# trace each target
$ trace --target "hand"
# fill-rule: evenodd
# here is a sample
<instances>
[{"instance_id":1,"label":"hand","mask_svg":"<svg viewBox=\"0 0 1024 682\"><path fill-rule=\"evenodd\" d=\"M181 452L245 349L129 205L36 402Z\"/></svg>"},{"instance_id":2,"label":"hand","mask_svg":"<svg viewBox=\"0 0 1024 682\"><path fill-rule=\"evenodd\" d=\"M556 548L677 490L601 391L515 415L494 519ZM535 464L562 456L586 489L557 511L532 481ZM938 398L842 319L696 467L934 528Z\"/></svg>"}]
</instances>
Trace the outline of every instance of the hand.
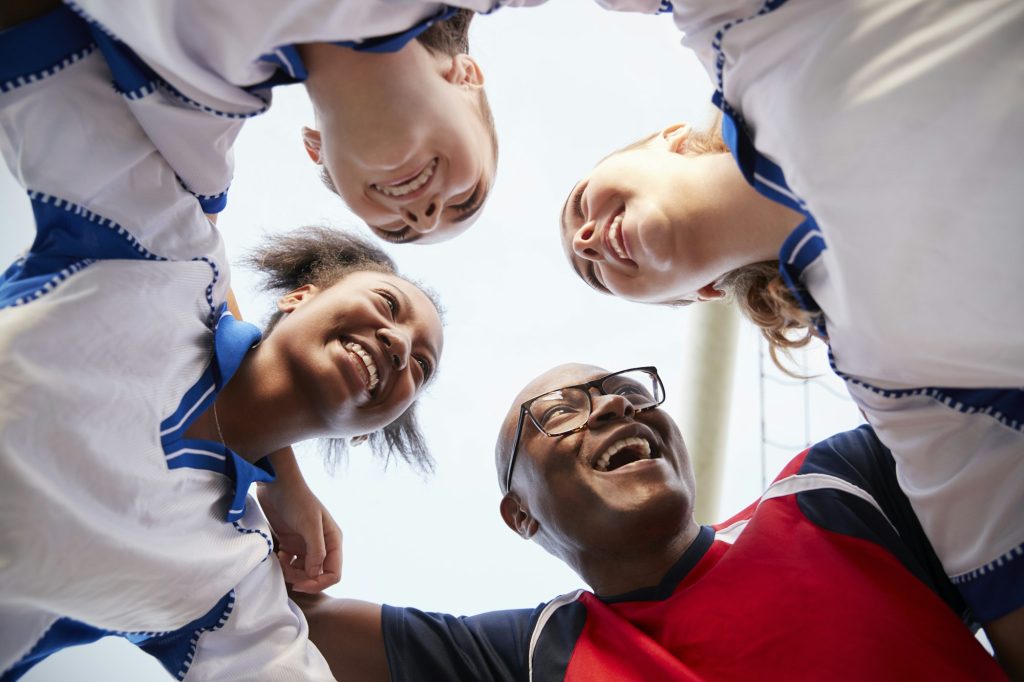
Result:
<instances>
[{"instance_id":1,"label":"hand","mask_svg":"<svg viewBox=\"0 0 1024 682\"><path fill-rule=\"evenodd\" d=\"M338 582L341 576L342 549L342 532L330 514L301 479L280 478L273 483L260 485L257 492L258 499L270 523L278 542L278 557L287 583L291 584L294 591L315 594Z\"/></svg>"}]
</instances>

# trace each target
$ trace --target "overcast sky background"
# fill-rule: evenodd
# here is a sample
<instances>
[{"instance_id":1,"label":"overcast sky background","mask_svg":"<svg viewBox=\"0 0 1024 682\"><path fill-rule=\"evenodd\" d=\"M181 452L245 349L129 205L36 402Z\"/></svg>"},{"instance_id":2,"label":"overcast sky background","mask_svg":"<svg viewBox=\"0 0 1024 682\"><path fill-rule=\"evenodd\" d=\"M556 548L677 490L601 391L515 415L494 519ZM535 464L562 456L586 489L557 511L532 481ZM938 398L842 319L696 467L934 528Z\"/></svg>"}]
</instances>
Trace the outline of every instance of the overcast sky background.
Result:
<instances>
[{"instance_id":1,"label":"overcast sky background","mask_svg":"<svg viewBox=\"0 0 1024 682\"><path fill-rule=\"evenodd\" d=\"M399 465L384 472L365 447L352 449L349 464L328 475L313 443L298 448L304 475L344 529L344 575L329 594L462 614L532 606L582 585L577 576L537 546L519 539L503 525L497 511L500 497L491 455L497 428L513 396L532 377L560 362L581 361L616 369L650 363L659 367L668 389L667 409L678 415L698 396L688 383L695 361L687 351L699 313L694 309L665 309L620 301L594 293L574 275L562 256L557 237L557 215L573 183L606 153L674 121L707 122L711 88L703 68L682 48L670 16L619 15L601 10L588 0L562 0L534 9L507 9L474 20L471 51L482 65L502 144L497 183L479 223L456 241L432 246L386 247L406 274L435 288L447 309L446 346L438 380L421 402L420 419L439 465L436 474L426 479ZM766 415L766 468L770 478L810 439L815 440L861 422L838 379L829 375L820 346L805 356L808 369L826 374L810 385L784 379L777 372L760 382L758 332L745 322L740 327L722 500L717 518L726 518L757 497L762 487L762 413ZM361 230L338 198L325 192L300 144L300 127L314 122L303 86L276 89L272 111L247 123L236 150L237 169L227 209L219 219L232 259L240 256L265 234L312 223ZM159 665L121 640L107 639L96 645L60 653L35 668L24 680L169 680ZM27 199L5 170L0 171L0 260L8 262L31 242L33 226ZM261 324L273 302L255 291L253 275L239 268L233 271L233 285L245 317Z\"/></svg>"}]
</instances>

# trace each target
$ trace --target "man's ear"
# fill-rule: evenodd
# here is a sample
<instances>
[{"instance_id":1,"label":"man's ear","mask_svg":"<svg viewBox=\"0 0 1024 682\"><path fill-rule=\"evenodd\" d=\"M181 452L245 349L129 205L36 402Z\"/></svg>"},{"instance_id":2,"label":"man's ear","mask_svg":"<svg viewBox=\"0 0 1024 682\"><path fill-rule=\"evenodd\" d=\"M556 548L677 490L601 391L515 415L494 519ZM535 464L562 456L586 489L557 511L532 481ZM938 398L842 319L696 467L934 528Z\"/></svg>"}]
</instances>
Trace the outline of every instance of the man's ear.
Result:
<instances>
[{"instance_id":1,"label":"man's ear","mask_svg":"<svg viewBox=\"0 0 1024 682\"><path fill-rule=\"evenodd\" d=\"M686 123L675 123L663 129L660 134L662 139L665 141L669 150L675 153L681 153L685 152L686 146L686 142L691 131L691 127Z\"/></svg>"},{"instance_id":2,"label":"man's ear","mask_svg":"<svg viewBox=\"0 0 1024 682\"><path fill-rule=\"evenodd\" d=\"M529 540L539 531L539 524L515 494L510 492L503 497L500 503L500 513L504 521L509 528L523 539Z\"/></svg>"},{"instance_id":3,"label":"man's ear","mask_svg":"<svg viewBox=\"0 0 1024 682\"><path fill-rule=\"evenodd\" d=\"M292 312L303 303L315 296L318 292L319 288L311 284L307 284L285 294L278 299L277 304L278 310L286 314Z\"/></svg>"},{"instance_id":4,"label":"man's ear","mask_svg":"<svg viewBox=\"0 0 1024 682\"><path fill-rule=\"evenodd\" d=\"M304 126L302 129L302 140L307 153L312 161L318 165L322 164L321 143L321 135L319 131Z\"/></svg>"},{"instance_id":5,"label":"man's ear","mask_svg":"<svg viewBox=\"0 0 1024 682\"><path fill-rule=\"evenodd\" d=\"M445 79L452 84L461 85L468 85L476 87L482 87L484 83L484 75L478 63L468 54L460 53L452 57L449 68L445 74Z\"/></svg>"}]
</instances>

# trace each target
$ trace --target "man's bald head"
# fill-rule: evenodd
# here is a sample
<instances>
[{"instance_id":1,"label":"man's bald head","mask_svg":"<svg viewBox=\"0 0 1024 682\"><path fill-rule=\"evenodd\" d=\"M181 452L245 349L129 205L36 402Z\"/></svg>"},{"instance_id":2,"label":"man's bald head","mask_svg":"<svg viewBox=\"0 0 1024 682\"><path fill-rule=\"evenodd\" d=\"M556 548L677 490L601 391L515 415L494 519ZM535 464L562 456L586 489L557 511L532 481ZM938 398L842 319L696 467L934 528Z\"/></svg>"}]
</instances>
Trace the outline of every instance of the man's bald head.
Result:
<instances>
[{"instance_id":1,"label":"man's bald head","mask_svg":"<svg viewBox=\"0 0 1024 682\"><path fill-rule=\"evenodd\" d=\"M513 444L515 440L521 405L528 400L544 393L568 385L583 383L594 377L608 373L605 369L596 366L578 363L565 363L547 371L532 380L518 392L509 407L501 424L495 446L495 463L499 486L503 488Z\"/></svg>"}]
</instances>

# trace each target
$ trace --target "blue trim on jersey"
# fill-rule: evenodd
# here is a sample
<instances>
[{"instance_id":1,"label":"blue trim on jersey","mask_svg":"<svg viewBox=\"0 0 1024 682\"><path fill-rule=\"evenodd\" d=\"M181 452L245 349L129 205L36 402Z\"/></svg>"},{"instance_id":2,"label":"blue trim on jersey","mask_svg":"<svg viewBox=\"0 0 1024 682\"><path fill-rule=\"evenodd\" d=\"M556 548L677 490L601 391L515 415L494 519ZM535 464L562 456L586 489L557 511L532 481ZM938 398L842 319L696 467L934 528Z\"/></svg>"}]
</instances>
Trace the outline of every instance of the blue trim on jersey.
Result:
<instances>
[{"instance_id":1,"label":"blue trim on jersey","mask_svg":"<svg viewBox=\"0 0 1024 682\"><path fill-rule=\"evenodd\" d=\"M0 32L0 93L5 93L51 76L82 59L96 48L88 28L68 9L61 7L46 14Z\"/></svg>"},{"instance_id":2,"label":"blue trim on jersey","mask_svg":"<svg viewBox=\"0 0 1024 682\"><path fill-rule=\"evenodd\" d=\"M814 219L809 213L806 220L795 228L783 243L779 253L779 269L781 277L802 308L815 316L815 325L820 335L827 338L827 331L821 309L803 283L802 276L804 272L827 248L824 238Z\"/></svg>"},{"instance_id":3,"label":"blue trim on jersey","mask_svg":"<svg viewBox=\"0 0 1024 682\"><path fill-rule=\"evenodd\" d=\"M983 624L1024 607L1024 544L1021 544L981 568L950 578L970 605L977 619Z\"/></svg>"},{"instance_id":4,"label":"blue trim on jersey","mask_svg":"<svg viewBox=\"0 0 1024 682\"><path fill-rule=\"evenodd\" d=\"M219 629L226 623L234 608L235 594L231 591L217 602L209 612L178 629L164 632L142 631L135 632L104 630L67 617L56 620L26 655L0 677L0 682L12 682L20 678L34 666L52 654L69 647L89 644L108 636L120 636L137 645L142 650L156 658L167 671L178 679L184 679L193 661L198 640L202 633Z\"/></svg>"},{"instance_id":5,"label":"blue trim on jersey","mask_svg":"<svg viewBox=\"0 0 1024 682\"><path fill-rule=\"evenodd\" d=\"M197 417L211 407L219 392L229 382L247 353L261 339L261 332L254 325L235 319L223 303L218 311L219 316L214 333L212 361L197 381L186 392L175 411L160 423L160 439L168 469L189 468L207 470L223 475L233 482L232 497L225 514L227 522L235 522L244 516L248 491L253 483L274 481L274 471L267 457L251 464L223 444L206 440L186 438L184 434Z\"/></svg>"},{"instance_id":6,"label":"blue trim on jersey","mask_svg":"<svg viewBox=\"0 0 1024 682\"><path fill-rule=\"evenodd\" d=\"M292 45L286 45L275 48L272 52L260 56L257 60L273 65L276 69L273 75L263 82L243 88L248 92L269 89L279 85L286 85L303 82L308 78L307 70L296 46Z\"/></svg>"},{"instance_id":7,"label":"blue trim on jersey","mask_svg":"<svg viewBox=\"0 0 1024 682\"><path fill-rule=\"evenodd\" d=\"M252 93L265 103L259 109L249 112L226 112L208 106L185 95L153 71L137 54L106 27L73 2L66 1L67 7L86 22L101 51L107 60L114 77L115 89L129 100L139 100L159 90L163 90L174 98L197 109L216 116L231 119L247 119L264 113L269 107L267 99L257 93Z\"/></svg>"},{"instance_id":8,"label":"blue trim on jersey","mask_svg":"<svg viewBox=\"0 0 1024 682\"><path fill-rule=\"evenodd\" d=\"M51 291L68 278L99 259L126 259L164 261L168 259L151 252L141 245L133 235L113 220L99 215L75 203L37 192L28 191L36 224L36 237L27 255L9 268L0 281L0 308L20 305L30 302Z\"/></svg>"},{"instance_id":9,"label":"blue trim on jersey","mask_svg":"<svg viewBox=\"0 0 1024 682\"><path fill-rule=\"evenodd\" d=\"M722 126L723 139L731 151L744 177L759 193L776 202L803 213L807 213L806 203L789 188L781 167L758 151L753 143L749 128L741 112L726 101L724 95L724 78L725 56L722 46L726 34L735 26L769 13L784 4L786 0L769 0L753 15L725 23L716 33L711 45L716 55L715 66L716 90L712 97L712 103L721 110L723 115Z\"/></svg>"},{"instance_id":10,"label":"blue trim on jersey","mask_svg":"<svg viewBox=\"0 0 1024 682\"><path fill-rule=\"evenodd\" d=\"M233 590L226 595L206 614L178 630L149 638L138 646L145 652L155 657L172 676L179 680L184 679L193 663L199 639L203 633L218 630L227 622L233 611L235 603L235 592Z\"/></svg>"},{"instance_id":11,"label":"blue trim on jersey","mask_svg":"<svg viewBox=\"0 0 1024 682\"><path fill-rule=\"evenodd\" d=\"M44 635L26 655L0 676L0 682L12 682L19 679L28 672L31 668L51 655L65 648L93 643L104 637L115 633L97 628L68 618L61 618L54 622Z\"/></svg>"},{"instance_id":12,"label":"blue trim on jersey","mask_svg":"<svg viewBox=\"0 0 1024 682\"><path fill-rule=\"evenodd\" d=\"M806 204L789 187L781 167L760 153L755 147L741 114L725 101L721 91L716 91L712 97L712 103L722 111L722 135L746 181L762 195L780 204L807 215Z\"/></svg>"},{"instance_id":13,"label":"blue trim on jersey","mask_svg":"<svg viewBox=\"0 0 1024 682\"><path fill-rule=\"evenodd\" d=\"M543 627L532 655L532 679L541 680L562 680L566 678L571 659L586 623L588 613L587 607L577 599L557 608Z\"/></svg>"},{"instance_id":14,"label":"blue trim on jersey","mask_svg":"<svg viewBox=\"0 0 1024 682\"><path fill-rule=\"evenodd\" d=\"M96 43L106 60L113 76L115 90L123 96L131 100L140 99L156 91L157 85L162 79L126 45L93 23L89 25Z\"/></svg>"},{"instance_id":15,"label":"blue trim on jersey","mask_svg":"<svg viewBox=\"0 0 1024 682\"><path fill-rule=\"evenodd\" d=\"M444 6L439 12L404 31L384 36L359 40L337 41L332 44L339 46L350 48L357 51L375 53L389 53L399 51L435 23L446 20L453 16L459 11L457 7Z\"/></svg>"}]
</instances>

